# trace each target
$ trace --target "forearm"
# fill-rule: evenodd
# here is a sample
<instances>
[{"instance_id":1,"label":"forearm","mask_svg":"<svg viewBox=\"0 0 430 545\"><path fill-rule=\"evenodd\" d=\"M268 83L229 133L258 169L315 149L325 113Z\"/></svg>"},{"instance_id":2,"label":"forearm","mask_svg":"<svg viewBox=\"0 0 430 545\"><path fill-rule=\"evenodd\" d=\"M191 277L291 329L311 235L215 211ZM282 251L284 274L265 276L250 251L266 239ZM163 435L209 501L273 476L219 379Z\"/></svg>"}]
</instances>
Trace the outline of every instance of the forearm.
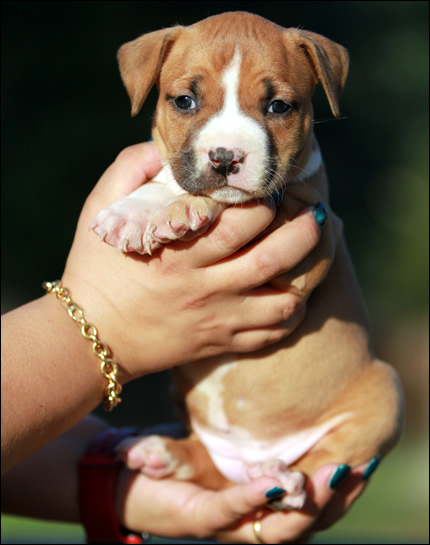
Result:
<instances>
[{"instance_id":1,"label":"forearm","mask_svg":"<svg viewBox=\"0 0 430 545\"><path fill-rule=\"evenodd\" d=\"M90 415L74 426L67 432L28 457L2 476L2 511L11 514L51 520L56 520L68 522L79 522L78 487L78 462L92 438L100 431L108 426L101 420Z\"/></svg>"},{"instance_id":2,"label":"forearm","mask_svg":"<svg viewBox=\"0 0 430 545\"><path fill-rule=\"evenodd\" d=\"M47 295L2 316L2 393L1 440L2 474L29 454L60 435L90 412L102 401L107 382L100 373L100 361L92 352L91 343L82 336L78 324L70 318L62 303L52 295Z\"/></svg>"}]
</instances>

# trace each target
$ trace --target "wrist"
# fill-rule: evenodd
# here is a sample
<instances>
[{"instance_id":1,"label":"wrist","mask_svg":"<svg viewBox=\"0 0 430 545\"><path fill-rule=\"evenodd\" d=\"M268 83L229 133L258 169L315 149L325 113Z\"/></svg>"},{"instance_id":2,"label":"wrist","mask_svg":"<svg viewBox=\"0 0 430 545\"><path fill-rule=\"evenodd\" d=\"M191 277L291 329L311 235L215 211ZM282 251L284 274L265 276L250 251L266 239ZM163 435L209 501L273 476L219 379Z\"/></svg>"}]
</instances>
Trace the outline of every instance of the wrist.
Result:
<instances>
[{"instance_id":1,"label":"wrist","mask_svg":"<svg viewBox=\"0 0 430 545\"><path fill-rule=\"evenodd\" d=\"M62 434L82 418L96 408L102 400L106 383L91 349L59 301L49 294L24 305L2 316L2 379L4 412L8 416L2 419L2 473L36 450ZM25 343L22 338L21 331L25 331ZM37 351L30 348L37 347Z\"/></svg>"},{"instance_id":2,"label":"wrist","mask_svg":"<svg viewBox=\"0 0 430 545\"><path fill-rule=\"evenodd\" d=\"M100 340L97 327L92 323L88 321L82 308L72 299L69 288L63 286L61 281L57 280L52 282L47 281L43 282L42 286L48 293L52 293L62 303L70 318L78 324L82 335L85 339L91 343L93 354L99 358L100 370L101 374L108 381L104 395L103 406L109 412L121 402L119 395L122 391L122 387L118 379L118 373L119 369L118 365L112 358L112 352L108 345Z\"/></svg>"},{"instance_id":3,"label":"wrist","mask_svg":"<svg viewBox=\"0 0 430 545\"><path fill-rule=\"evenodd\" d=\"M126 335L124 335L124 327L121 326L121 316L117 308L111 304L109 299L97 286L90 283L73 274L65 273L62 279L62 285L70 288L74 301L83 309L87 321L95 325L99 333L99 337L109 347L112 357L115 361L118 367L118 381L122 386L134 378L128 371L126 364L128 359L127 354ZM93 355L91 349L89 355Z\"/></svg>"}]
</instances>

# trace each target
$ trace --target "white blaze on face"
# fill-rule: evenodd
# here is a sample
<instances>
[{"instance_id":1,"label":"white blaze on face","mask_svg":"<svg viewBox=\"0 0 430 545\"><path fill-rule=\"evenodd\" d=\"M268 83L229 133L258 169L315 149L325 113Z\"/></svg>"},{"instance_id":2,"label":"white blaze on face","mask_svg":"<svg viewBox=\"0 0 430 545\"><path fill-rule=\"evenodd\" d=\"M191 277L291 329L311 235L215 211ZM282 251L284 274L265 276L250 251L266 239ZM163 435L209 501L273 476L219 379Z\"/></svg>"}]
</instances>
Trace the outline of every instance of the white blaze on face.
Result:
<instances>
[{"instance_id":1,"label":"white blaze on face","mask_svg":"<svg viewBox=\"0 0 430 545\"><path fill-rule=\"evenodd\" d=\"M239 149L243 151L245 158L236 174L231 173L227 176L228 186L208 191L213 198L232 203L245 201L252 197L252 192L258 189L266 175L267 161L268 138L262 127L253 118L246 115L240 110L239 91L239 83L241 75L242 56L237 46L232 59L222 74L222 81L224 89L224 100L221 110L211 118L207 122L195 139L194 148L197 159L197 171L201 172L208 167L208 154L210 149L224 148L228 150ZM249 196L233 188L250 192Z\"/></svg>"}]
</instances>

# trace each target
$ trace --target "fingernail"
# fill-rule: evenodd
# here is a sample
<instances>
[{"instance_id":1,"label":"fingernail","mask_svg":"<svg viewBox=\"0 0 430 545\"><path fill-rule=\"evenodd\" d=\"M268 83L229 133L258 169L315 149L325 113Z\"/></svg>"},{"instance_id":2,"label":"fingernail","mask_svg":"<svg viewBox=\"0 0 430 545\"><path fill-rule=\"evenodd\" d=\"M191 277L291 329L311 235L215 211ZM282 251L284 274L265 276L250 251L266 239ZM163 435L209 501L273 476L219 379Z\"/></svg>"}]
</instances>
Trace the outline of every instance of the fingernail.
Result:
<instances>
[{"instance_id":1,"label":"fingernail","mask_svg":"<svg viewBox=\"0 0 430 545\"><path fill-rule=\"evenodd\" d=\"M344 464L340 464L342 465L339 465L331 479L329 484L329 488L333 490L337 488L349 473L351 469L349 465Z\"/></svg>"},{"instance_id":2,"label":"fingernail","mask_svg":"<svg viewBox=\"0 0 430 545\"><path fill-rule=\"evenodd\" d=\"M280 189L274 193L270 196L270 198L274 204L275 207L277 208L280 204L282 200L283 196L283 189Z\"/></svg>"},{"instance_id":3,"label":"fingernail","mask_svg":"<svg viewBox=\"0 0 430 545\"><path fill-rule=\"evenodd\" d=\"M378 466L382 458L379 454L377 456L371 459L366 469L362 475L362 480L367 480L376 469Z\"/></svg>"},{"instance_id":4,"label":"fingernail","mask_svg":"<svg viewBox=\"0 0 430 545\"><path fill-rule=\"evenodd\" d=\"M285 494L286 492L287 491L283 489L278 487L274 487L266 492L265 494L266 498L271 499L278 498Z\"/></svg>"},{"instance_id":5,"label":"fingernail","mask_svg":"<svg viewBox=\"0 0 430 545\"><path fill-rule=\"evenodd\" d=\"M314 217L322 230L325 225L327 220L328 214L327 208L325 206L322 202L320 202L315 206L314 213Z\"/></svg>"}]
</instances>

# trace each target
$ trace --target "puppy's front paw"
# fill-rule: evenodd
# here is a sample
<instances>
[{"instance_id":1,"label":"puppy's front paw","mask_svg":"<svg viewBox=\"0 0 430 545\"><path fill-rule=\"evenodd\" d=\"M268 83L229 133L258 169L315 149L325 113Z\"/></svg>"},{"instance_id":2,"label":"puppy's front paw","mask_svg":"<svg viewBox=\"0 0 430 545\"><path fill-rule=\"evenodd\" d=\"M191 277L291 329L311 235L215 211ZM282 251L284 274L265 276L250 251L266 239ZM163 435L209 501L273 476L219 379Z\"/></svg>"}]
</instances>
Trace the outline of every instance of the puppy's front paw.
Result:
<instances>
[{"instance_id":1,"label":"puppy's front paw","mask_svg":"<svg viewBox=\"0 0 430 545\"><path fill-rule=\"evenodd\" d=\"M151 478L158 479L174 475L181 462L180 449L175 449L175 441L169 438L154 435L146 437L131 437L126 439L117 445L116 449L121 459L128 468L132 470L138 469L143 473Z\"/></svg>"},{"instance_id":2,"label":"puppy's front paw","mask_svg":"<svg viewBox=\"0 0 430 545\"><path fill-rule=\"evenodd\" d=\"M192 240L196 236L203 233L214 220L223 208L223 206L209 198L184 194L169 203L163 208L156 210L153 214L149 222L147 230L144 237L148 242L152 241L163 244L177 239Z\"/></svg>"},{"instance_id":3,"label":"puppy's front paw","mask_svg":"<svg viewBox=\"0 0 430 545\"><path fill-rule=\"evenodd\" d=\"M128 198L117 202L100 212L94 220L91 226L95 233L100 236L101 241L105 242L124 252L136 252L140 254L150 253L161 245L155 241L151 246L145 245L144 235L148 225L148 222L151 212L146 210L142 201L138 199Z\"/></svg>"},{"instance_id":4,"label":"puppy's front paw","mask_svg":"<svg viewBox=\"0 0 430 545\"><path fill-rule=\"evenodd\" d=\"M153 251L162 245L180 238L190 240L204 232L222 210L225 207L209 198L184 194L169 203L164 207L151 211L145 209L145 203L140 199L126 198L101 211L94 220L91 227L101 240L124 252L134 252L151 255Z\"/></svg>"},{"instance_id":5,"label":"puppy's front paw","mask_svg":"<svg viewBox=\"0 0 430 545\"><path fill-rule=\"evenodd\" d=\"M252 480L264 476L269 476L278 479L282 488L287 491L283 497L271 501L269 505L276 510L299 510L303 508L306 500L306 493L304 490L305 479L302 473L296 471L294 472L289 471L285 463L280 460L270 460L270 461L253 464L248 467L248 475Z\"/></svg>"}]
</instances>

